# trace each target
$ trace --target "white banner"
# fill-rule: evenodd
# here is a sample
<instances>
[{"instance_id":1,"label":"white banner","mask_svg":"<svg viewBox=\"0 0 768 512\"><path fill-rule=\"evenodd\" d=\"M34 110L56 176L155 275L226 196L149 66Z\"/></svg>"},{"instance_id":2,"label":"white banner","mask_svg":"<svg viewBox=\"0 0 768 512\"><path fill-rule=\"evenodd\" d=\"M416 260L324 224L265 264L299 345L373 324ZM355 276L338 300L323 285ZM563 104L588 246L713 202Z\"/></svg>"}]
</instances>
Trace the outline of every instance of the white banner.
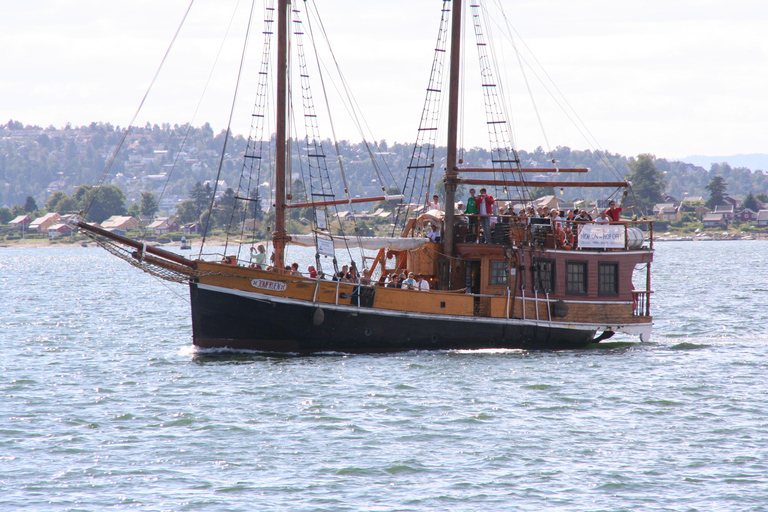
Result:
<instances>
[{"instance_id":1,"label":"white banner","mask_svg":"<svg viewBox=\"0 0 768 512\"><path fill-rule=\"evenodd\" d=\"M335 257L334 244L333 240L324 237L318 236L317 239L317 249L319 254L333 258Z\"/></svg>"},{"instance_id":2,"label":"white banner","mask_svg":"<svg viewBox=\"0 0 768 512\"><path fill-rule=\"evenodd\" d=\"M315 211L317 228L321 230L327 230L328 228L327 226L326 213L324 209L316 208Z\"/></svg>"},{"instance_id":3,"label":"white banner","mask_svg":"<svg viewBox=\"0 0 768 512\"><path fill-rule=\"evenodd\" d=\"M612 248L623 249L625 246L625 229L623 225L584 224L580 226L578 237L578 248Z\"/></svg>"}]
</instances>

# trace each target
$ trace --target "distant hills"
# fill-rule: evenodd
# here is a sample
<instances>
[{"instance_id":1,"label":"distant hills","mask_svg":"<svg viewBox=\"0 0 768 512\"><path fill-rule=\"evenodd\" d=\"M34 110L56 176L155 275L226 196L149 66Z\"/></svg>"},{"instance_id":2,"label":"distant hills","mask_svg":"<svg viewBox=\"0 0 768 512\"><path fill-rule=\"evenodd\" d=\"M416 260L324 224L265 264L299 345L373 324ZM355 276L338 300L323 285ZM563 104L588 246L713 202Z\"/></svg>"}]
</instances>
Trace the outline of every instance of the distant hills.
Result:
<instances>
[{"instance_id":1,"label":"distant hills","mask_svg":"<svg viewBox=\"0 0 768 512\"><path fill-rule=\"evenodd\" d=\"M758 170L768 171L768 154L757 154L741 154L725 156L713 156L693 155L681 159L681 161L701 167L708 170L712 164L727 163L731 168L746 167L753 171Z\"/></svg>"}]
</instances>

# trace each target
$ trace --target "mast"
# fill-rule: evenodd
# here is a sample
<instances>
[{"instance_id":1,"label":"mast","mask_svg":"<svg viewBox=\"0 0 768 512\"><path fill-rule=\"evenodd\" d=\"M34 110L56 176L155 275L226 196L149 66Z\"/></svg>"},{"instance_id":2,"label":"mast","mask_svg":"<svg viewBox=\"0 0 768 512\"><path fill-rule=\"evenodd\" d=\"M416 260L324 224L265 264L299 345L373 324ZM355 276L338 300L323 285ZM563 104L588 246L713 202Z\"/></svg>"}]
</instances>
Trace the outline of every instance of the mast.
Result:
<instances>
[{"instance_id":1,"label":"mast","mask_svg":"<svg viewBox=\"0 0 768 512\"><path fill-rule=\"evenodd\" d=\"M442 289L450 289L451 269L451 264L454 251L454 210L458 176L457 161L458 107L459 93L460 61L461 23L462 0L452 0L452 19L449 80L448 131L446 166L444 177L444 181L446 196L445 202L444 237L444 249L446 265L446 271L440 275Z\"/></svg>"},{"instance_id":2,"label":"mast","mask_svg":"<svg viewBox=\"0 0 768 512\"><path fill-rule=\"evenodd\" d=\"M287 237L285 223L286 201L286 146L288 99L288 54L289 50L288 41L290 0L278 0L277 82L276 101L277 106L276 121L275 192L275 229L272 234L275 255L274 266L281 271L285 267L284 253Z\"/></svg>"}]
</instances>

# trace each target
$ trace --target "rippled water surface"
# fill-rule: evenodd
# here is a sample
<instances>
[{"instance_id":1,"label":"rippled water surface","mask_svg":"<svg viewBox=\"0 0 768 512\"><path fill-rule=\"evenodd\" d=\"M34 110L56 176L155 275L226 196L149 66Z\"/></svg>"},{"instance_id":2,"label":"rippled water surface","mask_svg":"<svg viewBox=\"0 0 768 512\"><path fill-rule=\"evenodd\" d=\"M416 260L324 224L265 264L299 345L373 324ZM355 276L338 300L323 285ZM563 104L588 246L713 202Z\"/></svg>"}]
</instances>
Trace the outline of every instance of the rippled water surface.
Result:
<instances>
[{"instance_id":1,"label":"rippled water surface","mask_svg":"<svg viewBox=\"0 0 768 512\"><path fill-rule=\"evenodd\" d=\"M654 339L648 343L617 335L604 348L562 352L483 351L296 357L270 357L245 353L197 352L191 348L191 326L185 287L155 280L96 248L0 249L0 510L110 510L473 511L768 510L768 242L658 242L653 285Z\"/></svg>"}]
</instances>

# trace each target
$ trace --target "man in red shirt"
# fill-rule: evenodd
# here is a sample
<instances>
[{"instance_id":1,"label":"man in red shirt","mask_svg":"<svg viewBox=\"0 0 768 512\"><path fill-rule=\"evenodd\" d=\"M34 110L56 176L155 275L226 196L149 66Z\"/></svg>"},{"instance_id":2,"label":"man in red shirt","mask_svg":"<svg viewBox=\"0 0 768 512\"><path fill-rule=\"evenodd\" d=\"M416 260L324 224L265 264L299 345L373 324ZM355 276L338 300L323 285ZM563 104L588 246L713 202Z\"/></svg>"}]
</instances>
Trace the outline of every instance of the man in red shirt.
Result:
<instances>
[{"instance_id":1,"label":"man in red shirt","mask_svg":"<svg viewBox=\"0 0 768 512\"><path fill-rule=\"evenodd\" d=\"M620 213L624 210L629 210L635 207L632 206L626 207L616 207L615 201L611 200L609 203L609 207L605 212L611 222L620 222Z\"/></svg>"},{"instance_id":2,"label":"man in red shirt","mask_svg":"<svg viewBox=\"0 0 768 512\"><path fill-rule=\"evenodd\" d=\"M475 204L477 207L483 230L485 243L491 243L491 216L493 212L494 199L491 195L487 194L485 188L481 188L479 196L475 198Z\"/></svg>"}]
</instances>

